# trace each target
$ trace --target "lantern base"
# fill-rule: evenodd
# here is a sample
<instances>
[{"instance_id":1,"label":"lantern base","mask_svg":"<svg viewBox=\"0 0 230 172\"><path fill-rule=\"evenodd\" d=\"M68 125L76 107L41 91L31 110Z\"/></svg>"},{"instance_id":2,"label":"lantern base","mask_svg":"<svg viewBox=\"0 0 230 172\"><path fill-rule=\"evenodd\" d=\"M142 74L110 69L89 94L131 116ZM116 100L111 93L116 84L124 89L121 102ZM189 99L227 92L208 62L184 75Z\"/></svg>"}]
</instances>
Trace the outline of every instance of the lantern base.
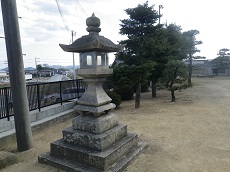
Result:
<instances>
[{"instance_id":1,"label":"lantern base","mask_svg":"<svg viewBox=\"0 0 230 172\"><path fill-rule=\"evenodd\" d=\"M95 114L93 115L95 116L99 116L103 113L107 113L110 110L115 108L116 106L116 105L112 103L110 103L100 106L92 106L84 105L80 104L75 106L74 109L75 111L82 112L83 114L87 113L87 112Z\"/></svg>"},{"instance_id":2,"label":"lantern base","mask_svg":"<svg viewBox=\"0 0 230 172\"><path fill-rule=\"evenodd\" d=\"M103 78L101 77L105 78L111 75L112 75L113 71L113 69L109 69L109 67L99 67L101 68L97 67L99 68L92 68L84 69L80 68L82 69L77 69L77 73L78 75L83 77L86 78Z\"/></svg>"},{"instance_id":3,"label":"lantern base","mask_svg":"<svg viewBox=\"0 0 230 172\"><path fill-rule=\"evenodd\" d=\"M136 133L131 133L127 131L127 125L118 122L118 118L116 114L107 113L99 117L95 117L91 115L80 115L76 117L73 121L72 126L65 129L62 132L63 137L55 141L50 144L50 152L45 153L39 156L38 159L39 162L45 164L70 172L120 172L128 166L141 152L147 145L146 143L140 142Z\"/></svg>"}]
</instances>

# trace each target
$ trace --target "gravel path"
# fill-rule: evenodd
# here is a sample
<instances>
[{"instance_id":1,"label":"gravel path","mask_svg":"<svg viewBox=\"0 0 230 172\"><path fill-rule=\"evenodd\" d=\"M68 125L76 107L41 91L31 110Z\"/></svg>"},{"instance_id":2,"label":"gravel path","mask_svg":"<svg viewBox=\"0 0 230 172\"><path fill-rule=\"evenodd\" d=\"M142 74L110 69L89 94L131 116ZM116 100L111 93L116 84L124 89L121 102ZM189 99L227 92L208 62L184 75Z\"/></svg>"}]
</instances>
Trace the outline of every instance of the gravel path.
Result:
<instances>
[{"instance_id":1,"label":"gravel path","mask_svg":"<svg viewBox=\"0 0 230 172\"><path fill-rule=\"evenodd\" d=\"M158 90L158 98L152 99L150 92L142 94L141 108L134 110L134 101L130 101L122 102L121 107L113 112L118 114L121 122L127 124L129 132L135 132L140 135L140 139L148 143L148 148L124 171L131 172L226 172L230 171L230 92L230 78L193 78L194 87L175 93L177 99L175 103L170 102L170 92L163 90ZM49 150L49 143L62 137L61 131L65 128L71 126L71 120L68 121L43 129L33 134L34 147L28 151L19 153L14 150L16 146L12 145L7 150L15 152L18 156L20 161L19 163L2 170L2 172L53 172L62 171L46 165L37 163L37 156Z\"/></svg>"}]
</instances>

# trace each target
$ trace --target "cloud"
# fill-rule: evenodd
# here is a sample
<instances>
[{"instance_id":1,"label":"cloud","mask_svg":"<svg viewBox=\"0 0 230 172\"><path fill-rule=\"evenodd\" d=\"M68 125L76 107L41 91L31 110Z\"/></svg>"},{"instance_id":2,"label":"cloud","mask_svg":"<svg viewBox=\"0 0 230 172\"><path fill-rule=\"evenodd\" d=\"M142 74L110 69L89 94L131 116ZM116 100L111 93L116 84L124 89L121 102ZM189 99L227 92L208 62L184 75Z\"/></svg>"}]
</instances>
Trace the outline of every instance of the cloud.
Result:
<instances>
[{"instance_id":1,"label":"cloud","mask_svg":"<svg viewBox=\"0 0 230 172\"><path fill-rule=\"evenodd\" d=\"M40 1L33 1L33 3L32 3L35 8L34 10L38 11L42 11L49 15L53 15L53 16L57 15L58 10L56 4L54 0L52 1L42 0L38 0Z\"/></svg>"},{"instance_id":2,"label":"cloud","mask_svg":"<svg viewBox=\"0 0 230 172\"><path fill-rule=\"evenodd\" d=\"M69 44L71 39L71 29L77 32L75 39L87 34L85 20L94 12L96 16L100 18L101 22L101 30L100 35L110 39L115 43L123 39L126 39L126 37L119 35L120 25L120 20L128 17L125 12L124 9L136 7L138 4L142 4L146 2L146 0L104 0L97 1L93 0L59 0L63 15L70 30L66 31L63 21L59 13L55 0L17 0L18 15L23 18L18 20L19 21L23 53L27 54L24 58L26 59L25 66L30 65L34 65L34 60L35 56L42 59L41 61L49 60L51 64L59 62L65 64L67 63L72 64L72 54L64 52L58 45L60 43L65 44ZM221 48L229 46L230 31L230 26L228 23L228 10L230 2L226 0L212 1L205 1L195 0L191 1L177 0L149 0L149 5L155 5L154 7L158 12L158 5L163 5L164 7L160 12L164 15L161 19L162 23L175 23L180 26L184 31L192 29L198 29L200 32L196 39L203 41L204 44L197 47L202 50L200 55L206 56L208 58L215 58L217 51ZM0 39L0 68L1 70L2 61L6 58L5 43L4 39ZM0 36L4 36L4 32L1 14L0 17ZM78 59L78 55L76 53L76 59ZM65 63L61 60L65 59Z\"/></svg>"}]
</instances>

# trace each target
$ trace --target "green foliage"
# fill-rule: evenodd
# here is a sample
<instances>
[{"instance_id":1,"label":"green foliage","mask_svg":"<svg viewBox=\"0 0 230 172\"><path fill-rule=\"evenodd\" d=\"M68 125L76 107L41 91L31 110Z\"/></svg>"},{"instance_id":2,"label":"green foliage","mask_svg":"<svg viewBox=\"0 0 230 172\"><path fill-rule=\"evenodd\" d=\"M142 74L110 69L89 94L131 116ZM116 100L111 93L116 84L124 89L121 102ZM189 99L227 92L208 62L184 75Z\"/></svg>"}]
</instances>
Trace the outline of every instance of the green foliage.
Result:
<instances>
[{"instance_id":1,"label":"green foliage","mask_svg":"<svg viewBox=\"0 0 230 172\"><path fill-rule=\"evenodd\" d=\"M181 89L185 89L192 86L192 84L190 84L186 81L184 81L179 85L181 85Z\"/></svg>"},{"instance_id":2,"label":"green foliage","mask_svg":"<svg viewBox=\"0 0 230 172\"><path fill-rule=\"evenodd\" d=\"M163 47L165 48L157 49L155 55L152 60L156 63L156 64L153 70L152 69L152 74L150 78L152 81L152 86L153 84L152 91L152 96L155 97L156 95L156 90L157 86L156 85L160 77L164 76L163 75L164 70L169 60L182 60L187 58L187 48L185 42L185 37L182 33L181 31L181 27L174 24L171 24L166 27L161 29L162 34L160 35L162 36L157 39L162 39L162 37L165 41L161 43L159 47Z\"/></svg>"},{"instance_id":3,"label":"green foliage","mask_svg":"<svg viewBox=\"0 0 230 172\"><path fill-rule=\"evenodd\" d=\"M37 70L40 71L45 69L50 70L54 69L52 68L50 68L48 64L38 64L36 67ZM59 70L60 70L60 69L59 68Z\"/></svg>"},{"instance_id":4,"label":"green foliage","mask_svg":"<svg viewBox=\"0 0 230 172\"><path fill-rule=\"evenodd\" d=\"M198 30L190 30L188 31L187 31L183 33L184 39L184 43L185 49L188 55L189 60L190 58L195 59L205 59L205 57L199 56L192 56L196 53L200 52L200 50L195 46L200 45L204 43L201 41L197 41L196 39L196 35L200 34Z\"/></svg>"},{"instance_id":5,"label":"green foliage","mask_svg":"<svg viewBox=\"0 0 230 172\"><path fill-rule=\"evenodd\" d=\"M163 73L163 77L161 78L161 82L165 84L171 92L172 97L172 101L175 101L175 97L174 92L175 90L179 90L186 87L185 81L186 82L187 82L186 80L187 74L187 70L186 65L182 62L178 60L170 60L166 65L165 69Z\"/></svg>"},{"instance_id":6,"label":"green foliage","mask_svg":"<svg viewBox=\"0 0 230 172\"><path fill-rule=\"evenodd\" d=\"M121 87L124 85L127 85L138 88L136 86L148 82L148 80L152 80L153 88L159 79L165 71L166 65L171 60L180 60L187 59L190 48L191 49L190 53L196 53L193 51L197 50L195 46L202 43L201 41L196 41L194 36L200 32L193 30L183 33L181 31L181 27L174 24L170 24L169 26L164 26L156 22L159 18L158 12L154 10L154 6L149 6L147 2L134 8L129 8L125 10L125 11L130 18L121 20L121 24L120 35L126 35L128 39L120 41L120 44L126 44L125 49L122 51L116 54L116 59L114 65L114 74L113 78L114 86ZM138 101L137 98L141 96L136 96L136 102Z\"/></svg>"},{"instance_id":7,"label":"green foliage","mask_svg":"<svg viewBox=\"0 0 230 172\"><path fill-rule=\"evenodd\" d=\"M125 35L129 38L120 42L122 44L126 44L126 48L124 51L117 54L117 59L122 60L125 64L130 65L141 65L156 58L163 59L159 55L162 53L167 51L167 46L164 46L167 42L165 29L162 28L163 25L157 25L157 21L159 18L158 11L154 10L153 6L149 7L147 2L142 5L139 5L135 8L125 10L128 15L131 18L127 19L121 20L122 24L121 25L120 34Z\"/></svg>"},{"instance_id":8,"label":"green foliage","mask_svg":"<svg viewBox=\"0 0 230 172\"><path fill-rule=\"evenodd\" d=\"M129 8L125 10L125 11L130 18L128 19L121 20L121 25L120 23L121 28L120 30L120 34L125 35L127 35L130 40L134 39L133 38L133 36L136 37L142 37L146 35L144 34L151 35L153 34L152 30L155 29L154 25L157 21L159 17L159 16L156 10L153 9L153 6L149 7L148 4L148 2L147 2L142 5L139 4L137 7L133 8Z\"/></svg>"},{"instance_id":9,"label":"green foliage","mask_svg":"<svg viewBox=\"0 0 230 172\"><path fill-rule=\"evenodd\" d=\"M187 58L187 53L186 51L187 47L185 45L185 41L184 36L181 31L182 30L181 27L174 24L170 24L166 29L167 34L168 46L168 51L166 52L167 54L168 59L182 60Z\"/></svg>"},{"instance_id":10,"label":"green foliage","mask_svg":"<svg viewBox=\"0 0 230 172\"><path fill-rule=\"evenodd\" d=\"M230 63L229 56L230 58L230 52L229 52L230 50L226 48L222 48L224 49L220 49L217 55L218 55L218 57L212 60L213 66L212 65L213 74L214 72L217 76L220 73L224 73L225 71L225 69L229 69Z\"/></svg>"},{"instance_id":11,"label":"green foliage","mask_svg":"<svg viewBox=\"0 0 230 172\"><path fill-rule=\"evenodd\" d=\"M106 92L108 96L112 99L112 102L110 103L114 103L116 106L117 108L121 103L121 96L116 93L117 92L112 91L108 91Z\"/></svg>"},{"instance_id":12,"label":"green foliage","mask_svg":"<svg viewBox=\"0 0 230 172\"><path fill-rule=\"evenodd\" d=\"M190 30L188 31L187 31L183 33L185 42L186 51L188 55L189 65L188 83L191 84L191 80L193 67L192 62L193 59L205 59L205 57L198 56L194 56L195 52L196 53L201 51L195 46L202 44L202 41L197 41L196 39L196 35L200 33L199 32L198 30Z\"/></svg>"},{"instance_id":13,"label":"green foliage","mask_svg":"<svg viewBox=\"0 0 230 172\"><path fill-rule=\"evenodd\" d=\"M43 69L42 65L40 64L39 63L36 67L37 70L39 71Z\"/></svg>"},{"instance_id":14,"label":"green foliage","mask_svg":"<svg viewBox=\"0 0 230 172\"><path fill-rule=\"evenodd\" d=\"M163 73L163 77L161 79L162 82L166 83L166 85L170 86L170 84L172 84L176 82L182 82L187 76L187 71L186 66L182 61L176 60L171 60L166 64L165 69Z\"/></svg>"},{"instance_id":15,"label":"green foliage","mask_svg":"<svg viewBox=\"0 0 230 172\"><path fill-rule=\"evenodd\" d=\"M135 87L137 83L141 82L142 83L146 83L148 80L152 66L154 66L154 63L150 62L148 63L146 63L140 66L134 66L136 65L131 66L124 64L119 64L114 66L113 71L113 82L115 86L121 87L124 85L130 85L131 87Z\"/></svg>"},{"instance_id":16,"label":"green foliage","mask_svg":"<svg viewBox=\"0 0 230 172\"><path fill-rule=\"evenodd\" d=\"M134 93L133 88L129 85L123 85L125 86L116 87L114 88L114 92L115 92L121 96L121 100L131 100L133 99L133 95Z\"/></svg>"},{"instance_id":17,"label":"green foliage","mask_svg":"<svg viewBox=\"0 0 230 172\"><path fill-rule=\"evenodd\" d=\"M160 29L163 25L157 25L157 21L159 18L158 11L154 10L153 6L149 6L147 2L142 5L139 5L135 8L130 8L125 10L130 19L121 20L121 25L120 34L125 35L129 38L120 42L122 44L126 44L126 49L123 51L116 54L116 59L121 61L125 64L134 72L132 72L133 78L132 76L130 80L130 84L134 87L136 87L137 83L144 83L148 80L150 75L156 64L152 60L156 53L163 51L165 51L165 47L161 46L162 42L166 42L162 35L166 33ZM146 65L148 70L145 69ZM129 78L131 77L126 77Z\"/></svg>"}]
</instances>

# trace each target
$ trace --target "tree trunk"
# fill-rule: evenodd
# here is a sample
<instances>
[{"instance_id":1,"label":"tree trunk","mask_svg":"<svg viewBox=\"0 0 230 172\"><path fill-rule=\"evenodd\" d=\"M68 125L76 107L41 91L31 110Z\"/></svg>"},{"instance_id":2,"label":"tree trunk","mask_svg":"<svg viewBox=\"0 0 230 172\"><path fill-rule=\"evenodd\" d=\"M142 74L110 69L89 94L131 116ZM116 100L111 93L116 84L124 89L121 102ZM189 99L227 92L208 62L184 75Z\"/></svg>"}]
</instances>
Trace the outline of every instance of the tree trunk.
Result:
<instances>
[{"instance_id":1,"label":"tree trunk","mask_svg":"<svg viewBox=\"0 0 230 172\"><path fill-rule=\"evenodd\" d=\"M152 98L156 97L156 85L157 81L156 80L152 80Z\"/></svg>"},{"instance_id":2,"label":"tree trunk","mask_svg":"<svg viewBox=\"0 0 230 172\"><path fill-rule=\"evenodd\" d=\"M190 47L189 56L189 71L188 82L189 86L192 82L191 83L192 71L192 58L191 49Z\"/></svg>"},{"instance_id":3,"label":"tree trunk","mask_svg":"<svg viewBox=\"0 0 230 172\"><path fill-rule=\"evenodd\" d=\"M138 108L140 108L140 104L141 94L141 83L138 83L136 87L136 91L135 102L135 106L136 110Z\"/></svg>"},{"instance_id":4,"label":"tree trunk","mask_svg":"<svg viewBox=\"0 0 230 172\"><path fill-rule=\"evenodd\" d=\"M175 93L174 95L175 90L171 89L171 94L172 100L170 101L175 102Z\"/></svg>"}]
</instances>

